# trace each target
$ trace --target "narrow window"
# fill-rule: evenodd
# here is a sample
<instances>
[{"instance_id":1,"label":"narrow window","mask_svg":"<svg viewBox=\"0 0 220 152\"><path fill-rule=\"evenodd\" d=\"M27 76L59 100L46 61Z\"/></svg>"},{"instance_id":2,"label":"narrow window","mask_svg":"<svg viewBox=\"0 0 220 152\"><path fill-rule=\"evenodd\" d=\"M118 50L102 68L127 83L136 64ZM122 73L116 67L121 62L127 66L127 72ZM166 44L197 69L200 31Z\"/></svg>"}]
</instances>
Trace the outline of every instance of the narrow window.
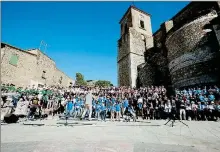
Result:
<instances>
[{"instance_id":1,"label":"narrow window","mask_svg":"<svg viewBox=\"0 0 220 152\"><path fill-rule=\"evenodd\" d=\"M45 77L46 74L46 71L43 71L42 76L43 79L46 79L46 75Z\"/></svg>"},{"instance_id":2,"label":"narrow window","mask_svg":"<svg viewBox=\"0 0 220 152\"><path fill-rule=\"evenodd\" d=\"M59 82L61 85L63 77L61 75Z\"/></svg>"},{"instance_id":3,"label":"narrow window","mask_svg":"<svg viewBox=\"0 0 220 152\"><path fill-rule=\"evenodd\" d=\"M142 20L140 20L140 27L144 29L145 28L144 25L144 21Z\"/></svg>"},{"instance_id":4,"label":"narrow window","mask_svg":"<svg viewBox=\"0 0 220 152\"><path fill-rule=\"evenodd\" d=\"M127 22L125 25L125 33L128 33L129 28L128 27Z\"/></svg>"}]
</instances>

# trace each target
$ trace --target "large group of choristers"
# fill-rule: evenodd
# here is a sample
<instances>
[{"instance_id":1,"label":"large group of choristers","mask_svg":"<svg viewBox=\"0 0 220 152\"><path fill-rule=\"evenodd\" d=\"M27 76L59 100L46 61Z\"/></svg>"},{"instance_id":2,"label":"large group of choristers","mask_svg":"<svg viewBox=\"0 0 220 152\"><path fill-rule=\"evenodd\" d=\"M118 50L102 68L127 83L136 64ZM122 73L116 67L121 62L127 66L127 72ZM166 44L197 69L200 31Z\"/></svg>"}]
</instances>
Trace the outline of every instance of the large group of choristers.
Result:
<instances>
[{"instance_id":1,"label":"large group of choristers","mask_svg":"<svg viewBox=\"0 0 220 152\"><path fill-rule=\"evenodd\" d=\"M89 119L87 120L96 119L105 122L107 117L111 121L119 121L122 119L127 119L131 118L135 121L138 119L167 119L171 113L174 114L177 119L184 120L194 120L198 121L213 120L217 121L220 117L220 92L218 86L188 88L179 90L177 88L174 95L168 97L166 88L163 86L152 86L135 89L127 87L111 87L107 88L91 87L83 87L77 86L66 88L58 88L54 87L42 88L16 88L11 85L3 85L1 88L2 95L1 106L2 108L9 107L13 107L13 113L19 116L25 117L28 119L33 119L36 114L41 115L45 114L54 116L61 115L82 119ZM91 100L86 100L89 96L90 94Z\"/></svg>"}]
</instances>

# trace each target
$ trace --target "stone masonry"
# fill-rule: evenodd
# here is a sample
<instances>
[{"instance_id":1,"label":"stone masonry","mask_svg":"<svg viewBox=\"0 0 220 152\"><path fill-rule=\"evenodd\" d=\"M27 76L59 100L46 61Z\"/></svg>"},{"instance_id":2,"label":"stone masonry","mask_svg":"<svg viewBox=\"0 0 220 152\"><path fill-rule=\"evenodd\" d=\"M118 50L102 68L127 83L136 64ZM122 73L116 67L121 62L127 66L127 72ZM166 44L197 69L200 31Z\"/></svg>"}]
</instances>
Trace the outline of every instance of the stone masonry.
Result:
<instances>
[{"instance_id":1,"label":"stone masonry","mask_svg":"<svg viewBox=\"0 0 220 152\"><path fill-rule=\"evenodd\" d=\"M169 87L173 88L174 87L179 88L197 85L200 84L220 84L219 58L220 56L220 2L207 2L203 3L195 2L191 2L171 19L163 23L160 28L152 35L150 15L132 6L130 7L121 20L121 37L119 41L118 62L118 74L119 86L127 85L125 86L137 87L153 85L164 85L169 88ZM128 35L126 44L122 40L124 37L124 33ZM121 58L122 58L128 61L124 64ZM142 26L141 24L144 24L144 30Z\"/></svg>"},{"instance_id":2,"label":"stone masonry","mask_svg":"<svg viewBox=\"0 0 220 152\"><path fill-rule=\"evenodd\" d=\"M34 84L35 87L40 86L53 86L66 87L70 86L70 83L73 83L73 80L57 68L55 63L52 59L42 52L36 49L34 50L28 50L26 51L4 43L1 43L1 80L2 84L14 84L15 86L22 87L26 87L30 86L31 88ZM13 55L17 56L18 60L16 64L11 64L10 61Z\"/></svg>"},{"instance_id":3,"label":"stone masonry","mask_svg":"<svg viewBox=\"0 0 220 152\"><path fill-rule=\"evenodd\" d=\"M137 77L138 73L137 70L137 66L145 62L144 57L144 53L146 49L147 48L151 48L153 44L152 32L150 19L150 15L132 6L130 7L129 7L127 11L123 17L120 22L121 26L121 37L118 42L118 80L119 86L128 86L135 87L137 82Z\"/></svg>"}]
</instances>

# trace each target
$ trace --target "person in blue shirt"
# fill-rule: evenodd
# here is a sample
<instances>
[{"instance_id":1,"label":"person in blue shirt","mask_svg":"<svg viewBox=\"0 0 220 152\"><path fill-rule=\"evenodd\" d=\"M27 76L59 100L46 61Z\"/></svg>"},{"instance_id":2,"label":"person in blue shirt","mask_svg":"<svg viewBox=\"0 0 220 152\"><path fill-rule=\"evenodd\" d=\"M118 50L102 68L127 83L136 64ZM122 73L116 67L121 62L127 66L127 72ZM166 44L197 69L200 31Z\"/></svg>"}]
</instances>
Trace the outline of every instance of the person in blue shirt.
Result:
<instances>
[{"instance_id":1,"label":"person in blue shirt","mask_svg":"<svg viewBox=\"0 0 220 152\"><path fill-rule=\"evenodd\" d=\"M74 111L74 106L72 101L68 98L68 101L66 105L66 116L72 116Z\"/></svg>"},{"instance_id":2,"label":"person in blue shirt","mask_svg":"<svg viewBox=\"0 0 220 152\"><path fill-rule=\"evenodd\" d=\"M215 97L211 91L209 97L208 95L209 101L210 102L211 102L215 100Z\"/></svg>"},{"instance_id":3,"label":"person in blue shirt","mask_svg":"<svg viewBox=\"0 0 220 152\"><path fill-rule=\"evenodd\" d=\"M114 105L116 101L115 97L114 96L112 99L111 97L111 101Z\"/></svg>"},{"instance_id":4,"label":"person in blue shirt","mask_svg":"<svg viewBox=\"0 0 220 152\"><path fill-rule=\"evenodd\" d=\"M92 106L92 117L95 117L96 115L96 101L93 97Z\"/></svg>"},{"instance_id":5,"label":"person in blue shirt","mask_svg":"<svg viewBox=\"0 0 220 152\"><path fill-rule=\"evenodd\" d=\"M202 91L199 87L197 90L197 94L201 94L202 92Z\"/></svg>"},{"instance_id":6,"label":"person in blue shirt","mask_svg":"<svg viewBox=\"0 0 220 152\"><path fill-rule=\"evenodd\" d=\"M104 103L102 103L101 106L101 110L100 114L102 122L103 121L105 121L106 117L106 107Z\"/></svg>"},{"instance_id":7,"label":"person in blue shirt","mask_svg":"<svg viewBox=\"0 0 220 152\"><path fill-rule=\"evenodd\" d=\"M99 120L100 117L101 105L97 100L96 107L96 118Z\"/></svg>"},{"instance_id":8,"label":"person in blue shirt","mask_svg":"<svg viewBox=\"0 0 220 152\"><path fill-rule=\"evenodd\" d=\"M80 116L80 108L81 110L80 105L80 101L78 100L76 100L75 107L75 111L74 118L77 118L75 117Z\"/></svg>"},{"instance_id":9,"label":"person in blue shirt","mask_svg":"<svg viewBox=\"0 0 220 152\"><path fill-rule=\"evenodd\" d=\"M124 116L124 114L129 105L129 103L126 97L125 100L123 102L123 112L122 112Z\"/></svg>"},{"instance_id":10,"label":"person in blue shirt","mask_svg":"<svg viewBox=\"0 0 220 152\"><path fill-rule=\"evenodd\" d=\"M99 96L98 101L99 104L103 103L102 102L102 98L103 97Z\"/></svg>"},{"instance_id":11,"label":"person in blue shirt","mask_svg":"<svg viewBox=\"0 0 220 152\"><path fill-rule=\"evenodd\" d=\"M201 102L205 102L205 99L203 95L201 94L199 94L200 103Z\"/></svg>"},{"instance_id":12,"label":"person in blue shirt","mask_svg":"<svg viewBox=\"0 0 220 152\"><path fill-rule=\"evenodd\" d=\"M120 121L120 116L121 106L119 102L117 101L115 105L116 115L116 120Z\"/></svg>"},{"instance_id":13,"label":"person in blue shirt","mask_svg":"<svg viewBox=\"0 0 220 152\"><path fill-rule=\"evenodd\" d=\"M80 109L80 113L82 113L84 108L84 102L80 97L79 101Z\"/></svg>"},{"instance_id":14,"label":"person in blue shirt","mask_svg":"<svg viewBox=\"0 0 220 152\"><path fill-rule=\"evenodd\" d=\"M108 96L105 101L108 114L110 111L111 113L111 102Z\"/></svg>"}]
</instances>

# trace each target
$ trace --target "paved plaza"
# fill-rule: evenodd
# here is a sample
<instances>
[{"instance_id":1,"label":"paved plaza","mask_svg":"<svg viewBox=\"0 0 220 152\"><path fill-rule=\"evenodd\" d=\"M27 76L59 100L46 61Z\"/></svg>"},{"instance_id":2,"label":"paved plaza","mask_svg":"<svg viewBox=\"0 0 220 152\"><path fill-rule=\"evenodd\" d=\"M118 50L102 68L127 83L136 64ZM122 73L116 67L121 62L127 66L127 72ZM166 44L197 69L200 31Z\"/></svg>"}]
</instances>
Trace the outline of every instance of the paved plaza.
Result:
<instances>
[{"instance_id":1,"label":"paved plaza","mask_svg":"<svg viewBox=\"0 0 220 152\"><path fill-rule=\"evenodd\" d=\"M188 124L189 128L185 126L180 122L176 122L174 127L164 126L165 120L157 120L134 122L111 122L83 121L69 120L70 126L64 126L64 120L43 120L41 121L36 121L30 122L25 125L21 122L16 124L6 124L1 126L1 148L2 152L53 152L127 152L220 152L219 142L220 144L220 122L211 122L205 121L203 122L183 121ZM29 123L38 124L45 124L41 126L31 125Z\"/></svg>"}]
</instances>

